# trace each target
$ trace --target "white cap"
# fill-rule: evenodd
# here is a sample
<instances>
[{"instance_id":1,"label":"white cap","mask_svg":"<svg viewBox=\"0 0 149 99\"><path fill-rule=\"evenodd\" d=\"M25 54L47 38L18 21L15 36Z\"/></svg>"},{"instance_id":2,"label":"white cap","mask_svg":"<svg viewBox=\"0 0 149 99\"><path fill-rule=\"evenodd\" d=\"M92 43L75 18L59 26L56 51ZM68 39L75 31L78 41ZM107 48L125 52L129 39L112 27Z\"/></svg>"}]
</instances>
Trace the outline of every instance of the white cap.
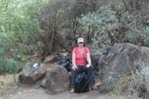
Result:
<instances>
[{"instance_id":1,"label":"white cap","mask_svg":"<svg viewBox=\"0 0 149 99\"><path fill-rule=\"evenodd\" d=\"M80 37L81 38L78 38L77 42L80 43L80 42L84 42L84 38Z\"/></svg>"}]
</instances>

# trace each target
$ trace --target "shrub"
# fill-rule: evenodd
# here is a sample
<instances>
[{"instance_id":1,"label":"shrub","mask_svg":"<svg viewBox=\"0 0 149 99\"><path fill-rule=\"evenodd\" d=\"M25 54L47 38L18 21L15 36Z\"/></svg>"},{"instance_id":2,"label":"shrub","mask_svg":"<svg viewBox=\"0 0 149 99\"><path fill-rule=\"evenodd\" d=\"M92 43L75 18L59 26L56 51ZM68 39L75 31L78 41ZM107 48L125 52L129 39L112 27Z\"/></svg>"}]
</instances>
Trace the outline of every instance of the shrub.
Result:
<instances>
[{"instance_id":1,"label":"shrub","mask_svg":"<svg viewBox=\"0 0 149 99\"><path fill-rule=\"evenodd\" d=\"M146 88L148 92L149 90L149 82L148 78L149 80L149 75L148 70L149 72L149 66L145 66L143 63L140 67L140 69L135 69L137 70L132 71L132 73L128 75L124 75L120 77L114 90L113 93L117 95L135 95L133 96L137 97L141 94L139 93L144 93L139 91L143 91L139 89L142 87L143 89L142 85L145 85L145 89L142 90L146 90Z\"/></svg>"},{"instance_id":2,"label":"shrub","mask_svg":"<svg viewBox=\"0 0 149 99\"><path fill-rule=\"evenodd\" d=\"M100 7L98 11L94 12L89 12L88 14L82 15L83 16L79 19L78 20L81 25L82 26L84 35L89 34L89 36L91 39L94 47L99 47L104 49L109 46L112 45L113 39L116 32L115 33L115 29L117 29L119 25L118 20L116 17L116 12L111 9L110 6L104 6Z\"/></svg>"},{"instance_id":3,"label":"shrub","mask_svg":"<svg viewBox=\"0 0 149 99\"><path fill-rule=\"evenodd\" d=\"M11 59L4 59L0 58L0 74L7 73L16 73L18 71L19 67L18 65L20 64L15 61Z\"/></svg>"},{"instance_id":4,"label":"shrub","mask_svg":"<svg viewBox=\"0 0 149 99\"><path fill-rule=\"evenodd\" d=\"M37 17L37 11L35 10L35 6L32 6L32 4L36 1L34 0L30 1L8 0L2 0L1 2L0 0L1 5L0 14L0 48L1 46L0 53L0 71L1 73L6 72L11 73L16 71L18 67L19 66L18 61L23 61L27 59L27 55L30 54L34 54L35 52L40 50L40 47L42 43L40 42L39 38L42 34L44 32L40 29L38 21L36 17Z\"/></svg>"},{"instance_id":5,"label":"shrub","mask_svg":"<svg viewBox=\"0 0 149 99\"><path fill-rule=\"evenodd\" d=\"M148 41L149 43L149 27L147 27L149 26L145 27L136 32L132 33L128 33L127 36L127 37L129 40L131 42L135 44L144 45L145 46L149 46Z\"/></svg>"}]
</instances>

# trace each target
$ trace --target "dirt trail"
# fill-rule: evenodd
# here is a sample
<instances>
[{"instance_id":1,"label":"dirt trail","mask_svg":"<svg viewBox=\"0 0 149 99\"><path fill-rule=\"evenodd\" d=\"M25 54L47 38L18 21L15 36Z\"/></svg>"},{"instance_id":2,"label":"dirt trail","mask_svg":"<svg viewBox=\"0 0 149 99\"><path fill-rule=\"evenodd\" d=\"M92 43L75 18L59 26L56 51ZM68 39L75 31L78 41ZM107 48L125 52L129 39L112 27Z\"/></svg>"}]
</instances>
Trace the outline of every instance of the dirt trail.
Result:
<instances>
[{"instance_id":1,"label":"dirt trail","mask_svg":"<svg viewBox=\"0 0 149 99\"><path fill-rule=\"evenodd\" d=\"M101 98L105 96L102 95L101 96L97 90L92 90L88 92L84 93L79 93L81 94L76 93L70 94L70 92L69 91L63 92L59 94L52 95L46 92L46 90L42 88L22 88L16 93L10 93L6 95L5 95L2 97L0 99L91 99L89 98L94 99L103 99Z\"/></svg>"},{"instance_id":2,"label":"dirt trail","mask_svg":"<svg viewBox=\"0 0 149 99\"><path fill-rule=\"evenodd\" d=\"M46 92L46 89L44 89L38 86L34 86L32 87L24 85L17 91L19 92L13 93L15 86L16 88L16 83L14 83L14 80L13 75L8 75L4 76L0 76L0 99L90 99L88 98L95 99L104 99L100 97L104 97L104 96L99 94L98 90L92 90L86 93L76 94L77 93L71 94L70 94L69 90L65 92L59 94L53 95L50 94ZM16 75L16 79L18 76L19 75Z\"/></svg>"},{"instance_id":3,"label":"dirt trail","mask_svg":"<svg viewBox=\"0 0 149 99\"><path fill-rule=\"evenodd\" d=\"M125 96L125 97L120 98L119 96L112 96L109 94L101 94L97 91L99 90L92 90L88 92L79 94L73 93L75 94L70 94L69 90L65 92L59 94L53 95L50 94L46 92L46 89L44 89L38 86L31 87L29 86L25 86L25 85L21 87L18 91L19 92L13 93L15 86L16 88L16 83L14 83L14 80L13 75L7 75L5 76L0 76L0 99L132 99L134 98L129 98ZM17 79L17 76L16 77Z\"/></svg>"},{"instance_id":4,"label":"dirt trail","mask_svg":"<svg viewBox=\"0 0 149 99\"><path fill-rule=\"evenodd\" d=\"M88 98L95 99L101 99L99 98L100 96L99 94L98 91L92 91L85 93L78 94L74 93L75 94L70 94L69 91L64 92L59 94L53 95L48 94L45 90L41 89L25 89L27 90L23 90L23 91L11 96L11 97L8 98L11 99L90 99Z\"/></svg>"}]
</instances>

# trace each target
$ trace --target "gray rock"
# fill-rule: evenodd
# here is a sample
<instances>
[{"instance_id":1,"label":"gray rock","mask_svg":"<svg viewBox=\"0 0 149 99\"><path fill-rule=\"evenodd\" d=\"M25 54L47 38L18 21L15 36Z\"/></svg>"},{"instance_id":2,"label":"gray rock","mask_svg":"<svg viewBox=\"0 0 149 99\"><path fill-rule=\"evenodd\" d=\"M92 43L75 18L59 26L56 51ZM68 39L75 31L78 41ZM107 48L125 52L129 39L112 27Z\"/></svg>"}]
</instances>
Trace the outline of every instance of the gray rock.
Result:
<instances>
[{"instance_id":1,"label":"gray rock","mask_svg":"<svg viewBox=\"0 0 149 99\"><path fill-rule=\"evenodd\" d=\"M111 49L103 64L102 65L99 70L100 78L102 82L102 83L99 87L99 91L102 92L106 91L110 91L116 86L117 80L121 75L127 74L131 74L131 70L132 71L136 69L139 69L140 65L143 63L148 66L149 66L149 48L145 47L142 47L127 43L121 43L123 44L116 43Z\"/></svg>"},{"instance_id":2,"label":"gray rock","mask_svg":"<svg viewBox=\"0 0 149 99\"><path fill-rule=\"evenodd\" d=\"M62 92L63 92L69 89L70 85L70 79L69 75L67 71L64 67L60 65L56 65L50 72L47 72L46 78L46 82L47 92L51 94L56 94Z\"/></svg>"},{"instance_id":3,"label":"gray rock","mask_svg":"<svg viewBox=\"0 0 149 99\"><path fill-rule=\"evenodd\" d=\"M40 84L41 87L46 88L46 78L42 80Z\"/></svg>"},{"instance_id":4,"label":"gray rock","mask_svg":"<svg viewBox=\"0 0 149 99\"><path fill-rule=\"evenodd\" d=\"M30 84L34 84L35 83L44 77L46 73L47 69L46 70L46 65L44 64L39 64L41 65L37 68L33 67L34 63L32 62L28 62L30 63L27 63L23 69L22 73L19 75L19 78L21 82L25 81L23 80L27 78L26 83Z\"/></svg>"}]
</instances>

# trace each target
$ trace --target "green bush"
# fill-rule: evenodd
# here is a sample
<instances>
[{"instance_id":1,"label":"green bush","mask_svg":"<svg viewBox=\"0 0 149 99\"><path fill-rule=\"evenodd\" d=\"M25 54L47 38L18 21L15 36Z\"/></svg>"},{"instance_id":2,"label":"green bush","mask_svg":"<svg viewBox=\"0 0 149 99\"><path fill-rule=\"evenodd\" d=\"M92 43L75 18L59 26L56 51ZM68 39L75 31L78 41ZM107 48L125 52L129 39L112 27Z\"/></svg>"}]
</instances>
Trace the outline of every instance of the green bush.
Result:
<instances>
[{"instance_id":1,"label":"green bush","mask_svg":"<svg viewBox=\"0 0 149 99\"><path fill-rule=\"evenodd\" d=\"M0 59L1 57L0 64L1 62L0 71L1 73L6 72L11 73L16 71L20 65L19 66L18 61L24 61L28 59L27 55L31 55L38 51L39 53L42 44L39 37L43 35L43 31L40 29L38 20L37 19L37 12L35 8L37 8L36 1L36 0L29 1L9 0L2 0L1 2L0 0L1 5L0 14Z\"/></svg>"},{"instance_id":2,"label":"green bush","mask_svg":"<svg viewBox=\"0 0 149 99\"><path fill-rule=\"evenodd\" d=\"M118 20L116 16L116 12L112 10L110 6L104 6L100 7L96 12L89 12L88 14L82 15L83 16L79 19L78 20L82 27L84 31L83 32L85 36L88 33L90 33L90 38L92 39L92 43L94 47L99 47L105 49L107 47L112 45L112 39L114 36L116 32L115 31L119 26Z\"/></svg>"},{"instance_id":3,"label":"green bush","mask_svg":"<svg viewBox=\"0 0 149 99\"><path fill-rule=\"evenodd\" d=\"M142 78L144 82L145 86L146 87L148 92L149 92L149 66L147 66L143 64L141 67L140 75Z\"/></svg>"},{"instance_id":4,"label":"green bush","mask_svg":"<svg viewBox=\"0 0 149 99\"><path fill-rule=\"evenodd\" d=\"M0 58L0 74L9 73L16 73L18 71L19 67L18 64L19 66L19 62L17 62L11 59L4 59Z\"/></svg>"},{"instance_id":5,"label":"green bush","mask_svg":"<svg viewBox=\"0 0 149 99\"><path fill-rule=\"evenodd\" d=\"M127 37L129 40L131 42L135 44L144 45L145 46L149 46L148 41L149 43L149 27L147 26L148 27L144 27L143 29L141 29L137 32L131 33L127 33Z\"/></svg>"}]
</instances>

